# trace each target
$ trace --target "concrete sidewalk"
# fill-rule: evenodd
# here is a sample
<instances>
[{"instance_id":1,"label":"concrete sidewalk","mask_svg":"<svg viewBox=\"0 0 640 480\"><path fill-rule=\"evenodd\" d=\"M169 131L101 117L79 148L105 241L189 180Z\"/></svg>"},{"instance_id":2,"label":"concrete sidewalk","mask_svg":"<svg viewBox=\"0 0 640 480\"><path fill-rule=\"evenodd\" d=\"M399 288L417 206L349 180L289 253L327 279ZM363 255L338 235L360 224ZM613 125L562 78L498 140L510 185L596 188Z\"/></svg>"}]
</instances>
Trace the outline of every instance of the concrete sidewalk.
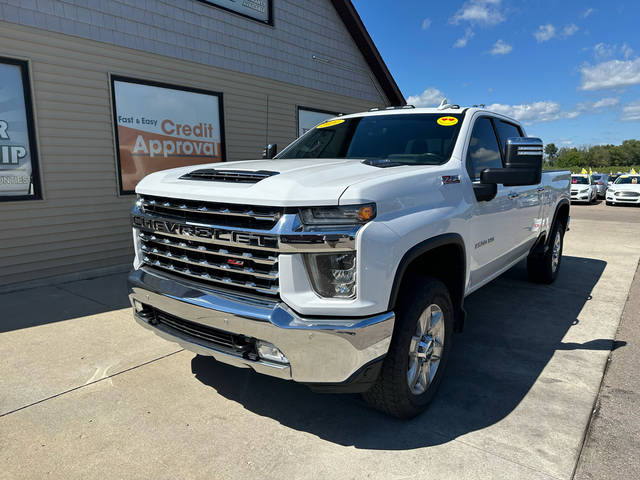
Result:
<instances>
[{"instance_id":1,"label":"concrete sidewalk","mask_svg":"<svg viewBox=\"0 0 640 480\"><path fill-rule=\"evenodd\" d=\"M616 479L623 480L636 480L640 478L640 371L639 367L640 359L640 267L636 273L616 337L616 342L626 344L625 348L615 349L611 354L608 368L604 377L590 428L575 476L576 480Z\"/></svg>"},{"instance_id":2,"label":"concrete sidewalk","mask_svg":"<svg viewBox=\"0 0 640 480\"><path fill-rule=\"evenodd\" d=\"M222 365L159 339L134 323L127 302L123 275L0 295L4 313L0 326L0 478L161 478L312 478L395 479L423 477L463 479L571 479L612 346L623 352L628 340L613 341L639 258L637 209L618 209L605 226L594 218L606 211L597 206L572 209L572 229L567 235L561 276L553 286L529 284L522 264L467 298L469 320L464 333L457 336L447 376L433 405L425 414L409 422L388 418L367 408L357 396L317 395L306 387Z\"/></svg>"}]
</instances>

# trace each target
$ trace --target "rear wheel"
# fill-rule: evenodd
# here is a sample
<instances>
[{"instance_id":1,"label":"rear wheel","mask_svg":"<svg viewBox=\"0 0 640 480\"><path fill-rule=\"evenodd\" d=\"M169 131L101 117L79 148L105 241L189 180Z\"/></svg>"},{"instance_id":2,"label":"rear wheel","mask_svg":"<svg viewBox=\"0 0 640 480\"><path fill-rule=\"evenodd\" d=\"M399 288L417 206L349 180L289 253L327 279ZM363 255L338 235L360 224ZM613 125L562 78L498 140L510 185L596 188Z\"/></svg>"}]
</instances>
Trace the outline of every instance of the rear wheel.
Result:
<instances>
[{"instance_id":1,"label":"rear wheel","mask_svg":"<svg viewBox=\"0 0 640 480\"><path fill-rule=\"evenodd\" d=\"M557 277L561 263L562 257L564 230L563 225L557 222L551 234L551 243L546 252L542 255L530 255L527 259L527 268L529 279L534 282L539 283L552 283Z\"/></svg>"},{"instance_id":2,"label":"rear wheel","mask_svg":"<svg viewBox=\"0 0 640 480\"><path fill-rule=\"evenodd\" d=\"M424 277L411 282L414 286L404 293L399 300L396 312L396 323L390 347L383 364L380 376L371 389L363 394L364 399L373 407L390 415L400 418L412 418L426 409L433 398L442 380L452 343L453 329L453 308L448 290L442 282L429 277Z\"/></svg>"}]
</instances>

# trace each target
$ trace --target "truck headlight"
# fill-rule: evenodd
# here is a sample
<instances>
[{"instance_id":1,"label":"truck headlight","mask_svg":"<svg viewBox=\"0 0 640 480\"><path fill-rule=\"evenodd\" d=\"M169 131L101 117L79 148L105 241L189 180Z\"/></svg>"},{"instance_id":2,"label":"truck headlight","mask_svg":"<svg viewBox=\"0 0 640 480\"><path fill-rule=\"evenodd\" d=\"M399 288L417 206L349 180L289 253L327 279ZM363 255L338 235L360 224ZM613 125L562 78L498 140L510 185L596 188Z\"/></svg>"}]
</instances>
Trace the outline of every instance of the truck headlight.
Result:
<instances>
[{"instance_id":1,"label":"truck headlight","mask_svg":"<svg viewBox=\"0 0 640 480\"><path fill-rule=\"evenodd\" d=\"M354 298L356 293L356 252L349 253L329 254L322 253L320 254L305 254L305 261L312 285L316 293L323 297L332 298Z\"/></svg>"},{"instance_id":2,"label":"truck headlight","mask_svg":"<svg viewBox=\"0 0 640 480\"><path fill-rule=\"evenodd\" d=\"M368 204L341 206L313 207L300 209L300 217L303 223L307 225L356 225L365 223L376 217L376 206L373 202Z\"/></svg>"}]
</instances>

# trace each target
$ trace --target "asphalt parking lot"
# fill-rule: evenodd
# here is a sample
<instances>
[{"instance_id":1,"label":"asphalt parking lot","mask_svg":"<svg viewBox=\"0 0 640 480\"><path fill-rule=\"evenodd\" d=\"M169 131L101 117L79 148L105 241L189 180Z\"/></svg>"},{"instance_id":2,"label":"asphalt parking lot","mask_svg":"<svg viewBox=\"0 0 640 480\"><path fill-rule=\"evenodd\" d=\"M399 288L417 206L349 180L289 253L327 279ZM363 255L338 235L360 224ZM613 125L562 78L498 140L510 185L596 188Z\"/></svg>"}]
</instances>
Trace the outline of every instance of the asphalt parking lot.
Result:
<instances>
[{"instance_id":1,"label":"asphalt parking lot","mask_svg":"<svg viewBox=\"0 0 640 480\"><path fill-rule=\"evenodd\" d=\"M357 396L315 395L305 387L216 363L210 358L199 357L162 340L133 323L126 299L125 274L0 294L0 466L0 478L162 478L361 479L447 478L571 479L578 467L579 478L618 478L618 472L592 474L599 450L619 448L604 441L606 431L594 420L585 449L592 457L577 464L609 357L632 347L632 331L615 337L640 257L640 208L599 205L572 206L571 231L567 233L561 276L553 286L529 284L522 264L466 299L469 317L465 331L457 336L445 383L429 411L410 422L391 419L366 408ZM609 381L625 382L621 371Z\"/></svg>"}]
</instances>

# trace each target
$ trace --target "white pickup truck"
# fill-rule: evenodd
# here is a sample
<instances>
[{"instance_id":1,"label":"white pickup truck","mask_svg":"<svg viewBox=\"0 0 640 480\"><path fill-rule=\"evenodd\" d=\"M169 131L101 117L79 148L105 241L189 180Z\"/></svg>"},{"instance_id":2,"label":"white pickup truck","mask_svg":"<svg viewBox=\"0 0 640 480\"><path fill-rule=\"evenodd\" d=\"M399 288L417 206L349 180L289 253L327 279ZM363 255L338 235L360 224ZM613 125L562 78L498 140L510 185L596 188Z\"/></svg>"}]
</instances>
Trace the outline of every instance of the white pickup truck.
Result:
<instances>
[{"instance_id":1,"label":"white pickup truck","mask_svg":"<svg viewBox=\"0 0 640 480\"><path fill-rule=\"evenodd\" d=\"M140 324L198 354L210 355L222 362L309 385L313 390L328 392L361 392L371 405L391 415L408 419L424 410L440 385L456 332L461 330L465 321L464 298L525 258L532 281L551 283L557 275L561 262L563 237L569 223L570 172L542 172L542 141L526 137L522 128L515 120L483 109L447 105L436 109L400 107L341 116L316 126L271 159L185 167L154 173L141 180L136 189L139 198L131 214L136 255L129 283L135 318Z\"/></svg>"}]
</instances>

